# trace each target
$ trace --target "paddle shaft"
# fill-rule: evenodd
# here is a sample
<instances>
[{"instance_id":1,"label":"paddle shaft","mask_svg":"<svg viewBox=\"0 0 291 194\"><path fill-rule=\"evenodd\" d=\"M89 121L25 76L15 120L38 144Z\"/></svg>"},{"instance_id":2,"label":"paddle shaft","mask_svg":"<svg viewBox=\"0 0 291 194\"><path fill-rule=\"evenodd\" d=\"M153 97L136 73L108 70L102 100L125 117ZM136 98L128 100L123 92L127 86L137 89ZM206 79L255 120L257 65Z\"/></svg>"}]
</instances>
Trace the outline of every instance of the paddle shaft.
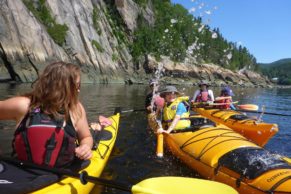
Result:
<instances>
[{"instance_id":1,"label":"paddle shaft","mask_svg":"<svg viewBox=\"0 0 291 194\"><path fill-rule=\"evenodd\" d=\"M129 185L110 180L103 179L97 177L89 176L85 170L81 173L73 172L69 170L56 168L46 166L42 166L31 163L32 162L21 161L11 158L0 156L0 160L2 160L16 165L20 167L24 167L37 169L53 173L64 176L78 178L84 184L88 183L86 182L88 181L94 183L99 183L103 185L115 188L121 190L131 192L132 185Z\"/></svg>"},{"instance_id":2,"label":"paddle shaft","mask_svg":"<svg viewBox=\"0 0 291 194\"><path fill-rule=\"evenodd\" d=\"M237 111L246 112L253 113L257 113L262 114L260 113L272 115L283 116L291 116L291 115L284 114L274 113L268 112L258 111L254 111L241 109L237 109Z\"/></svg>"},{"instance_id":3,"label":"paddle shaft","mask_svg":"<svg viewBox=\"0 0 291 194\"><path fill-rule=\"evenodd\" d=\"M127 110L121 111L121 113L134 112L142 112L147 110L145 109L131 109Z\"/></svg>"}]
</instances>

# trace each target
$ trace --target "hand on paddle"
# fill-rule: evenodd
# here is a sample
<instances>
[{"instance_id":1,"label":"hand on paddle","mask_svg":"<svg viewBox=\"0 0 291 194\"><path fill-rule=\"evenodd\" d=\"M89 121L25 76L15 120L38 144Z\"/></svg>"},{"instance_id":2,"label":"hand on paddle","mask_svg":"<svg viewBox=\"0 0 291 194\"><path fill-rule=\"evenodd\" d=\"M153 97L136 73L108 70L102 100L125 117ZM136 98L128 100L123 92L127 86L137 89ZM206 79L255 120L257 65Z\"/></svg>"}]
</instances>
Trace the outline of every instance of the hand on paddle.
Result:
<instances>
[{"instance_id":1,"label":"hand on paddle","mask_svg":"<svg viewBox=\"0 0 291 194\"><path fill-rule=\"evenodd\" d=\"M92 153L91 148L88 144L82 144L75 149L75 154L79 159L86 160L90 159L92 157Z\"/></svg>"},{"instance_id":2,"label":"hand on paddle","mask_svg":"<svg viewBox=\"0 0 291 194\"><path fill-rule=\"evenodd\" d=\"M90 128L94 130L101 131L102 127L99 123L94 123L96 122L90 124Z\"/></svg>"},{"instance_id":3,"label":"hand on paddle","mask_svg":"<svg viewBox=\"0 0 291 194\"><path fill-rule=\"evenodd\" d=\"M99 117L99 121L98 123L94 122L90 124L91 129L99 131L101 131L103 127L106 127L112 125L112 121L109 119L101 115Z\"/></svg>"},{"instance_id":4,"label":"hand on paddle","mask_svg":"<svg viewBox=\"0 0 291 194\"><path fill-rule=\"evenodd\" d=\"M159 128L156 133L160 134L161 133L166 133L168 134L172 131L170 130L164 130L163 128Z\"/></svg>"}]
</instances>

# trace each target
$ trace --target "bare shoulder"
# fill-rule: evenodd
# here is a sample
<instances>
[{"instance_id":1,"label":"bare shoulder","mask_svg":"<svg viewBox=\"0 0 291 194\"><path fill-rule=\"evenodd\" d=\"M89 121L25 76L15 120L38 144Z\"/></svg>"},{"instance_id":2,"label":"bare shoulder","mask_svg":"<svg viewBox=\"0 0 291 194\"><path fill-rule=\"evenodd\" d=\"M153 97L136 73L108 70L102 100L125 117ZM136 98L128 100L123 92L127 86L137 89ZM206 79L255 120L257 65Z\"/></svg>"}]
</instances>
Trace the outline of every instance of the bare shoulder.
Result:
<instances>
[{"instance_id":1,"label":"bare shoulder","mask_svg":"<svg viewBox=\"0 0 291 194\"><path fill-rule=\"evenodd\" d=\"M78 103L75 110L71 111L70 112L71 118L74 122L75 123L79 122L85 116L86 119L86 113L84 107L81 102L78 102Z\"/></svg>"},{"instance_id":2,"label":"bare shoulder","mask_svg":"<svg viewBox=\"0 0 291 194\"><path fill-rule=\"evenodd\" d=\"M18 97L14 97L4 100L5 101L0 101L1 102L1 106L7 108L5 107L9 108L7 107L15 108L19 110L23 110L21 109L27 110L30 104L30 99L28 97L20 96L16 96Z\"/></svg>"},{"instance_id":3,"label":"bare shoulder","mask_svg":"<svg viewBox=\"0 0 291 194\"><path fill-rule=\"evenodd\" d=\"M18 120L24 116L27 112L29 108L30 103L30 99L28 97L20 96L16 96L18 97L14 97L1 101L0 102L0 119L14 120Z\"/></svg>"}]
</instances>

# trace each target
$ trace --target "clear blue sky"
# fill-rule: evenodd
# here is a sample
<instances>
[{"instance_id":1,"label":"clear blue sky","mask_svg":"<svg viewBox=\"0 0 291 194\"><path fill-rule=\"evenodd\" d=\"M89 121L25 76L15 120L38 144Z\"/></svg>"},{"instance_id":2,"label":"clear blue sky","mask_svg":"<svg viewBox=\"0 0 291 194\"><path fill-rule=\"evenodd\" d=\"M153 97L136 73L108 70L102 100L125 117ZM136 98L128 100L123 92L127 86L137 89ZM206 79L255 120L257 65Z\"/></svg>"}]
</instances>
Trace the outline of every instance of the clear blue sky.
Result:
<instances>
[{"instance_id":1,"label":"clear blue sky","mask_svg":"<svg viewBox=\"0 0 291 194\"><path fill-rule=\"evenodd\" d=\"M255 55L257 62L268 63L284 58L291 58L291 0L193 0L172 0L172 2L181 4L188 9L195 8L193 15L198 16L203 13L202 17L206 24L208 19L209 20L208 24L211 28L218 27L223 36L229 41L236 42L247 48L251 54Z\"/></svg>"}]
</instances>

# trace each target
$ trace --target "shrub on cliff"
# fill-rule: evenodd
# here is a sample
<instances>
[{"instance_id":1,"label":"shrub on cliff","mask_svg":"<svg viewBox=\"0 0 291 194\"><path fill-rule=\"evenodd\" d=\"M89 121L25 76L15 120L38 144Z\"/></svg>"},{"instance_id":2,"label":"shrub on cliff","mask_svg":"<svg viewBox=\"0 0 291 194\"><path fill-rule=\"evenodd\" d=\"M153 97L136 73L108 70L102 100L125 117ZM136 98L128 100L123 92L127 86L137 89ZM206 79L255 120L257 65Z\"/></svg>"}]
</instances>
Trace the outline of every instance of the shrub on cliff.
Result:
<instances>
[{"instance_id":1,"label":"shrub on cliff","mask_svg":"<svg viewBox=\"0 0 291 194\"><path fill-rule=\"evenodd\" d=\"M52 16L49 10L46 6L45 4L45 0L34 1L30 0L23 0L23 1L26 6L34 15L44 26L46 26L48 34L50 35L55 42L61 46L62 46L65 41L66 34L68 30L68 26L65 24L58 24Z\"/></svg>"}]
</instances>

